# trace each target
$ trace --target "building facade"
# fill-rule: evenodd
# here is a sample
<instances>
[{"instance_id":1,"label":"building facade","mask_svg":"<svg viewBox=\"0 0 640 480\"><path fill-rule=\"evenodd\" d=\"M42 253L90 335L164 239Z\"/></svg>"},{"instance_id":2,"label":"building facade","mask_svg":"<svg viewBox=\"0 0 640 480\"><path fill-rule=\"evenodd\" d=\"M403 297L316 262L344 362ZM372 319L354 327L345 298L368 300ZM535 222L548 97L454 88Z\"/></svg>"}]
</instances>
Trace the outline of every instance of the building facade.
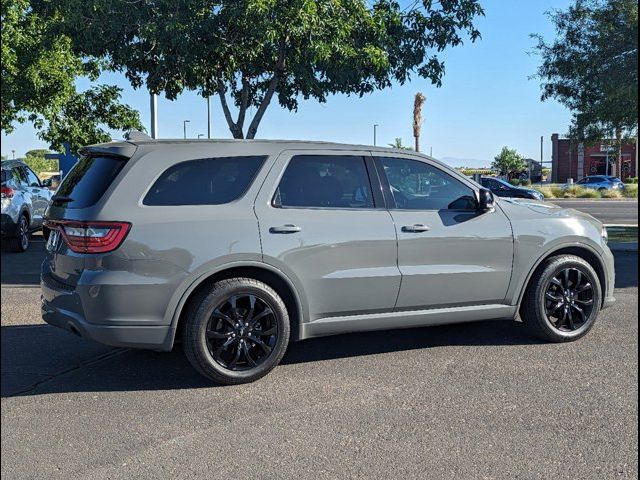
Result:
<instances>
[{"instance_id":1,"label":"building facade","mask_svg":"<svg viewBox=\"0 0 640 480\"><path fill-rule=\"evenodd\" d=\"M638 160L636 142L623 144L622 149L622 165L620 173L616 161L618 150L615 140L610 140L592 145L586 145L582 143L577 143L573 140L560 138L558 134L553 134L551 138L552 142L552 183L565 183L571 177L575 182L586 176L593 175L609 175L619 177L623 179L637 176Z\"/></svg>"}]
</instances>

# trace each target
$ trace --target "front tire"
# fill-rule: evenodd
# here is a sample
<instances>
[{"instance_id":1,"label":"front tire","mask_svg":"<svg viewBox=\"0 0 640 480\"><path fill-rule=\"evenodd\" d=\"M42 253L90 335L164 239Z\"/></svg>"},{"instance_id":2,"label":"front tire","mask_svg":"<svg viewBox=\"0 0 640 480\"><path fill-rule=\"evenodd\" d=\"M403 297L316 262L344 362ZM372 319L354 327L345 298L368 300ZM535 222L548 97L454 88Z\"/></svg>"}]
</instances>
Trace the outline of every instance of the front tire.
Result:
<instances>
[{"instance_id":1,"label":"front tire","mask_svg":"<svg viewBox=\"0 0 640 480\"><path fill-rule=\"evenodd\" d=\"M183 341L185 354L192 366L201 374L219 384L230 385L252 382L266 375L280 362L285 353L289 341L290 329L289 319L286 307L279 295L269 286L257 280L248 278L233 278L217 282L208 290L204 291L192 301L184 322Z\"/></svg>"},{"instance_id":2,"label":"front tire","mask_svg":"<svg viewBox=\"0 0 640 480\"><path fill-rule=\"evenodd\" d=\"M29 220L25 214L21 214L19 218L18 222L16 226L16 232L15 236L10 239L10 246L13 251L20 253L24 252L28 249L29 245Z\"/></svg>"},{"instance_id":3,"label":"front tire","mask_svg":"<svg viewBox=\"0 0 640 480\"><path fill-rule=\"evenodd\" d=\"M600 282L596 273L592 266L582 258L572 255L560 255L546 260L533 276L525 294L521 310L521 316L525 324L534 335L551 342L567 342L576 340L586 335L593 326L599 313L602 302L602 292Z\"/></svg>"}]
</instances>

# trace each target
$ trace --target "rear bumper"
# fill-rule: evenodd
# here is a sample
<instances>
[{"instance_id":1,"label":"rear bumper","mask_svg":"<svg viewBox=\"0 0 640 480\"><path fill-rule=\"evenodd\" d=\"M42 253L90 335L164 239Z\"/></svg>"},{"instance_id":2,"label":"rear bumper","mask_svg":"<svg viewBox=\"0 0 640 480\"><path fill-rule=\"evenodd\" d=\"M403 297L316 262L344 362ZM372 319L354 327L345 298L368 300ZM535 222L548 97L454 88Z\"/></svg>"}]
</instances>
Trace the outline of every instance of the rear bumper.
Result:
<instances>
[{"instance_id":1,"label":"rear bumper","mask_svg":"<svg viewBox=\"0 0 640 480\"><path fill-rule=\"evenodd\" d=\"M138 348L166 351L170 351L173 343L173 333L170 326L142 325L98 325L89 323L81 314L76 312L80 310L74 307L81 303L76 292L68 290L56 289L49 285L45 281L41 281L42 294L41 299L41 311L43 320L50 325L61 328L81 337L111 346Z\"/></svg>"},{"instance_id":2,"label":"rear bumper","mask_svg":"<svg viewBox=\"0 0 640 480\"><path fill-rule=\"evenodd\" d=\"M4 213L0 215L1 235L4 237L15 236L17 225L16 223L10 215Z\"/></svg>"}]
</instances>

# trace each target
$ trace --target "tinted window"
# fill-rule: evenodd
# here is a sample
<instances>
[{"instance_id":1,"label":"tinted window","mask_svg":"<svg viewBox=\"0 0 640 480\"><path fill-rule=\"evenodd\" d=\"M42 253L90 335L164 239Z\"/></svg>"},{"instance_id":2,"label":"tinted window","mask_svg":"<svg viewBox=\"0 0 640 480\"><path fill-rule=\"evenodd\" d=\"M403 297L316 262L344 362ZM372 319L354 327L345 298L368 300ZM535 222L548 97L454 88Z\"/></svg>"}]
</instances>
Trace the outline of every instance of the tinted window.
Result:
<instances>
[{"instance_id":1,"label":"tinted window","mask_svg":"<svg viewBox=\"0 0 640 480\"><path fill-rule=\"evenodd\" d=\"M145 197L143 203L150 206L203 205L215 205L228 203L238 199L245 193L266 157L260 156L245 156L241 157L228 157L201 159L182 162L166 170L153 185Z\"/></svg>"},{"instance_id":2,"label":"tinted window","mask_svg":"<svg viewBox=\"0 0 640 480\"><path fill-rule=\"evenodd\" d=\"M78 162L68 173L59 187L54 198L54 204L62 205L68 208L85 208L94 205L102 196L126 163L126 159L113 157L90 156L81 158Z\"/></svg>"},{"instance_id":3,"label":"tinted window","mask_svg":"<svg viewBox=\"0 0 640 480\"><path fill-rule=\"evenodd\" d=\"M26 184L27 180L26 175L23 168L19 167L16 167L12 169L12 175L15 181L15 184L19 186L19 185Z\"/></svg>"},{"instance_id":4,"label":"tinted window","mask_svg":"<svg viewBox=\"0 0 640 480\"><path fill-rule=\"evenodd\" d=\"M11 177L10 171L6 170L1 170L1 183L6 183Z\"/></svg>"},{"instance_id":5,"label":"tinted window","mask_svg":"<svg viewBox=\"0 0 640 480\"><path fill-rule=\"evenodd\" d=\"M434 210L452 209L457 210L468 210L476 208L476 199L474 191L440 169L423 162L414 160L390 158L381 158L380 161L389 183L395 205L399 209Z\"/></svg>"},{"instance_id":6,"label":"tinted window","mask_svg":"<svg viewBox=\"0 0 640 480\"><path fill-rule=\"evenodd\" d=\"M359 156L301 155L292 158L287 167L279 185L274 201L274 205L285 207L363 208L373 208L374 204L370 185L364 159Z\"/></svg>"},{"instance_id":7,"label":"tinted window","mask_svg":"<svg viewBox=\"0 0 640 480\"><path fill-rule=\"evenodd\" d=\"M27 180L27 184L30 186L40 186L40 182L37 176L28 168L24 168Z\"/></svg>"}]
</instances>

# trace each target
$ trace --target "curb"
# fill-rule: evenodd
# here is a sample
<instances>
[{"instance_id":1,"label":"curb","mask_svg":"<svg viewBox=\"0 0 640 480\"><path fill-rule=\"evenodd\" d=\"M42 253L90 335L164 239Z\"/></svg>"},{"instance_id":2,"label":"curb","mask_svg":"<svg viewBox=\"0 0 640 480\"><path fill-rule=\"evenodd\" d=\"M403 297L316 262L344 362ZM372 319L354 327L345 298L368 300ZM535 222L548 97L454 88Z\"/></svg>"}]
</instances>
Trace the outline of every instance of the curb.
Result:
<instances>
[{"instance_id":1,"label":"curb","mask_svg":"<svg viewBox=\"0 0 640 480\"><path fill-rule=\"evenodd\" d=\"M633 202L637 203L639 199L635 198L549 198L544 200L551 203L558 202L618 202Z\"/></svg>"},{"instance_id":2,"label":"curb","mask_svg":"<svg viewBox=\"0 0 640 480\"><path fill-rule=\"evenodd\" d=\"M611 251L616 252L638 252L638 243L636 242L623 243L619 242L613 242L608 244Z\"/></svg>"}]
</instances>

